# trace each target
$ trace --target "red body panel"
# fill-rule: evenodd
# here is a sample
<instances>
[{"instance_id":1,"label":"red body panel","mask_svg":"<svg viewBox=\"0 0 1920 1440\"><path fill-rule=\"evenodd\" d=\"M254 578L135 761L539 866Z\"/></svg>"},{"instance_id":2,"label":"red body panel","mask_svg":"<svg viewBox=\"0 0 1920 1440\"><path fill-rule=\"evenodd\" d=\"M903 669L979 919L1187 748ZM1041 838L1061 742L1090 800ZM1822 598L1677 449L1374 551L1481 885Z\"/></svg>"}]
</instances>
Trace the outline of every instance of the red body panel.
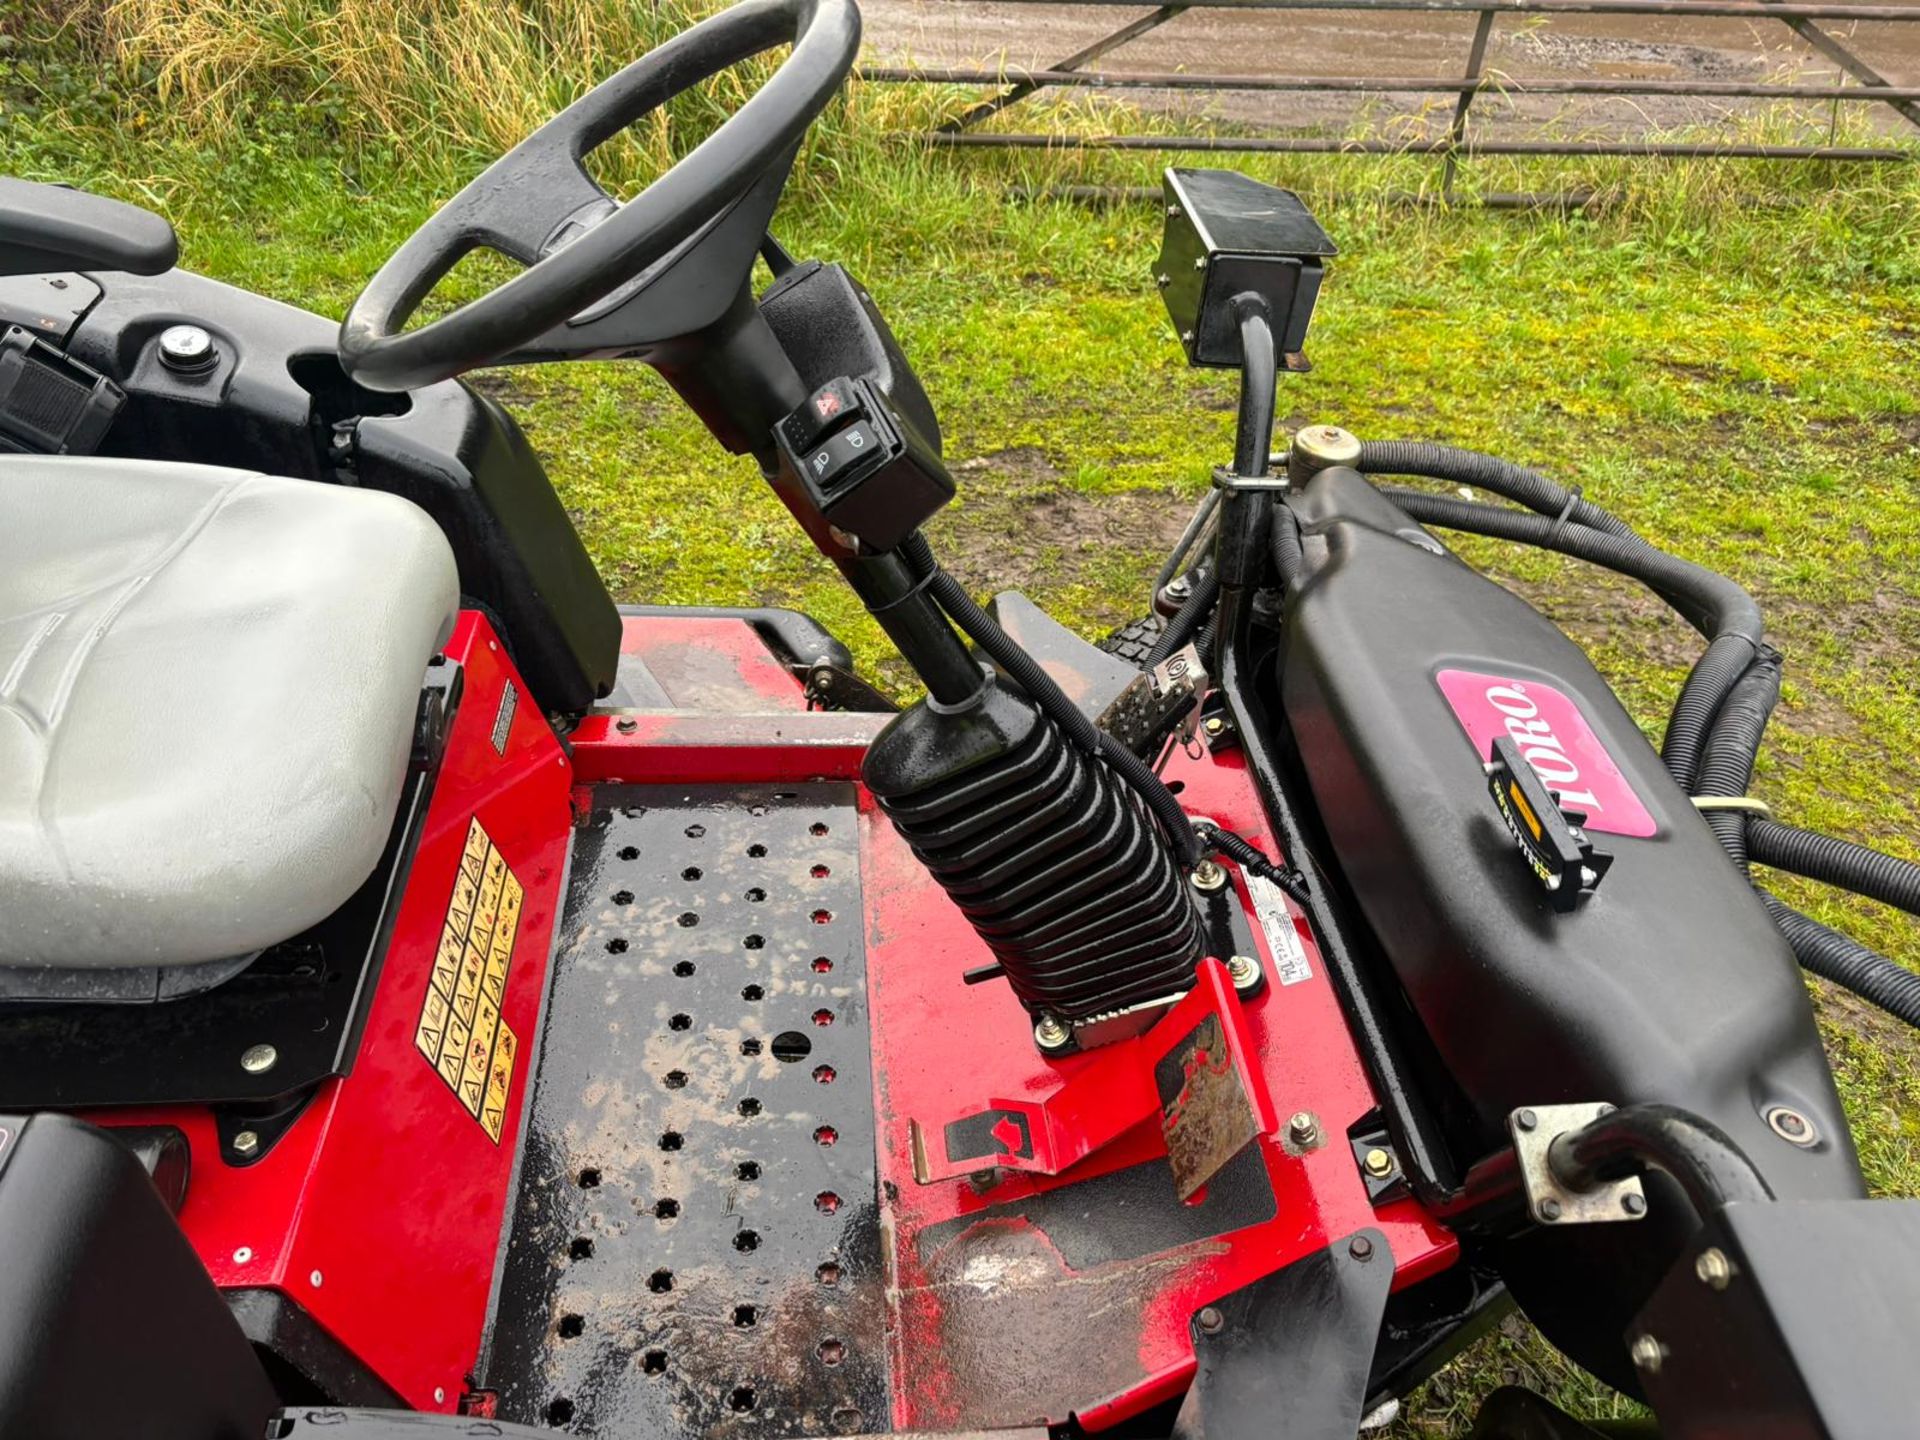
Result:
<instances>
[{"instance_id":1,"label":"red body panel","mask_svg":"<svg viewBox=\"0 0 1920 1440\"><path fill-rule=\"evenodd\" d=\"M446 653L464 666L464 689L354 1070L326 1086L271 1152L249 1168L225 1163L207 1110L193 1109L88 1117L104 1123L176 1124L190 1136L194 1169L181 1224L220 1286L282 1289L416 1408L452 1410L457 1404L484 1325L533 1049L570 835L569 764L483 617L462 615ZM477 815L525 891L500 1014L521 1041L500 1142L495 1143L415 1047L415 1032L471 822ZM491 741L506 683L521 690L502 754Z\"/></svg>"},{"instance_id":2,"label":"red body panel","mask_svg":"<svg viewBox=\"0 0 1920 1440\"><path fill-rule=\"evenodd\" d=\"M1244 1005L1250 1040L1280 1125L1296 1109L1315 1111L1330 1143L1303 1156L1290 1155L1272 1130L1257 1140L1278 1203L1274 1219L1233 1233L1076 1270L1040 1224L988 1214L1028 1195L1062 1188L1166 1155L1154 1118L1059 1177L1010 1174L984 1195L962 1180L917 1185L908 1142L909 1120L932 1126L985 1107L991 1096L1042 1098L1081 1068L1102 1063L1101 1052L1047 1061L1035 1051L1026 1014L1005 984L965 985L961 973L993 958L885 820L870 807L863 818L863 878L869 930L870 1001L882 1184L890 1215L896 1429L928 1432L1064 1420L1071 1409L1092 1429L1115 1423L1184 1389L1194 1364L1187 1324L1197 1308L1355 1230L1374 1224L1388 1236L1401 1286L1450 1265L1458 1250L1452 1237L1409 1200L1374 1209L1343 1136L1376 1102L1317 950L1303 925L1296 925L1314 974L1296 985L1272 984ZM1176 752L1166 778L1183 782L1182 803L1276 853L1238 755L1192 760Z\"/></svg>"}]
</instances>

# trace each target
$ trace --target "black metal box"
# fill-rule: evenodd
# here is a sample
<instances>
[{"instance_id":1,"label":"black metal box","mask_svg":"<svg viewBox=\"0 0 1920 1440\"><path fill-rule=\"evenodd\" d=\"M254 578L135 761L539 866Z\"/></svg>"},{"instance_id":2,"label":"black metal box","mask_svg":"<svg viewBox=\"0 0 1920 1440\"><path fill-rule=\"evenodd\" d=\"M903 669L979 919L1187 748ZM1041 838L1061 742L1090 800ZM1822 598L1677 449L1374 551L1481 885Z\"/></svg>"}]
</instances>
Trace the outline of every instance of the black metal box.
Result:
<instances>
[{"instance_id":1,"label":"black metal box","mask_svg":"<svg viewBox=\"0 0 1920 1440\"><path fill-rule=\"evenodd\" d=\"M1169 168L1164 175L1165 223L1155 277L1190 364L1237 369L1241 362L1239 335L1230 304L1234 295L1253 290L1267 299L1277 342L1291 369L1305 369L1301 353L1323 274L1322 259L1337 253L1337 248L1294 193L1267 185L1233 171Z\"/></svg>"}]
</instances>

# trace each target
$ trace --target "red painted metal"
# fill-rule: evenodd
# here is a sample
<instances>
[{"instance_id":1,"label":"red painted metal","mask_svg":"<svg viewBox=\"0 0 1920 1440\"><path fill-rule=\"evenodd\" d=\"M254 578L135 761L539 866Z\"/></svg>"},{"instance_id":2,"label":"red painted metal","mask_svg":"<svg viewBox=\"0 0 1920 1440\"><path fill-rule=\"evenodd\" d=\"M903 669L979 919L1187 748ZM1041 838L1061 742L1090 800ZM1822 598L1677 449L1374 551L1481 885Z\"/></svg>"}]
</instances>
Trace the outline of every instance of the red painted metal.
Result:
<instances>
[{"instance_id":1,"label":"red painted metal","mask_svg":"<svg viewBox=\"0 0 1920 1440\"><path fill-rule=\"evenodd\" d=\"M992 1119L999 1152L990 1158L955 1155L943 1139L947 1117L910 1117L916 1178L923 1184L961 1178L991 1168L1058 1176L1162 1112L1162 1100L1155 1083L1155 1066L1208 1014L1220 1017L1230 1065L1263 1133L1277 1128L1257 1056L1251 1055L1239 998L1219 961L1206 960L1193 989L1147 1032L1097 1049L1053 1090L1039 1099L990 1099L984 1108L969 1114Z\"/></svg>"},{"instance_id":2,"label":"red painted metal","mask_svg":"<svg viewBox=\"0 0 1920 1440\"><path fill-rule=\"evenodd\" d=\"M1059 1176L1007 1173L984 1194L967 1184L915 1182L911 1122L941 1122L979 1110L990 1095L1043 1108L1083 1077L1115 1063L1098 1051L1048 1061L1034 1050L1028 1018L1004 984L965 985L962 973L992 957L880 814L863 807L863 880L869 935L869 998L890 1268L890 1339L896 1384L893 1425L901 1431L958 1430L1077 1418L1091 1430L1111 1426L1181 1391L1193 1371L1188 1319L1201 1306L1369 1224L1382 1229L1394 1253L1397 1286L1410 1284L1454 1263L1454 1238L1410 1199L1374 1207L1343 1137L1377 1103L1304 920L1295 924L1313 974L1293 985L1272 984L1237 1008L1267 1096L1257 1145L1278 1205L1272 1220L1155 1253L1074 1268L1063 1243L1012 1203L1149 1162L1166 1163L1158 1118L1148 1115ZM1177 752L1167 770L1190 813L1208 815L1276 854L1255 792L1237 754L1191 759ZM1289 1154L1276 1116L1312 1110L1330 1143L1304 1154Z\"/></svg>"},{"instance_id":3,"label":"red painted metal","mask_svg":"<svg viewBox=\"0 0 1920 1440\"><path fill-rule=\"evenodd\" d=\"M464 612L445 653L465 667L463 693L353 1072L327 1084L270 1153L248 1168L227 1165L206 1109L150 1110L87 1117L103 1123L174 1123L192 1146L192 1180L180 1222L218 1284L229 1289L269 1287L285 1292L412 1405L452 1412L478 1350L498 1250L521 1110L534 1063L540 1007L570 834L568 761L483 617ZM414 1046L415 1031L470 824L477 815L526 892L500 1013L520 1041L501 1141L496 1144ZM494 749L492 734L509 682L521 692L502 753Z\"/></svg>"},{"instance_id":4,"label":"red painted metal","mask_svg":"<svg viewBox=\"0 0 1920 1440\"><path fill-rule=\"evenodd\" d=\"M721 783L737 781L773 782L857 779L867 746L891 716L848 712L797 712L754 716L653 710L625 712L596 712L584 718L571 737L575 775L579 783Z\"/></svg>"},{"instance_id":5,"label":"red painted metal","mask_svg":"<svg viewBox=\"0 0 1920 1440\"><path fill-rule=\"evenodd\" d=\"M678 708L691 711L754 713L807 709L803 683L771 652L748 621L729 617L624 615L621 654L638 659Z\"/></svg>"}]
</instances>

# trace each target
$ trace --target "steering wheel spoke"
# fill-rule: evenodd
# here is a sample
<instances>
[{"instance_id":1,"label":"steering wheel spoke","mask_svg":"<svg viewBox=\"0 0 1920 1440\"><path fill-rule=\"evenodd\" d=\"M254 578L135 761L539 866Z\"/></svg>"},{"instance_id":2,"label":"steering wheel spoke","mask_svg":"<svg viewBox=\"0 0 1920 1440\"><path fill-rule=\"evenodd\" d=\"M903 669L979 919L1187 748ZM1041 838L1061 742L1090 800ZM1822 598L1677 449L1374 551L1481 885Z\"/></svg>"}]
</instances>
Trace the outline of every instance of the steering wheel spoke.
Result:
<instances>
[{"instance_id":1,"label":"steering wheel spoke","mask_svg":"<svg viewBox=\"0 0 1920 1440\"><path fill-rule=\"evenodd\" d=\"M398 391L430 384L517 354L617 292L629 308L651 303L643 285L631 300L622 290L748 196L778 168L781 179L807 129L841 86L857 55L861 22L853 0L740 0L605 80L497 161L435 214L394 254L354 303L341 328L338 352L349 376L372 389ZM666 101L733 64L790 42L793 48L772 77L729 119L645 190L623 206L593 180L580 159ZM481 246L498 251L528 267L491 291L415 329L404 328L420 302L463 255Z\"/></svg>"}]
</instances>

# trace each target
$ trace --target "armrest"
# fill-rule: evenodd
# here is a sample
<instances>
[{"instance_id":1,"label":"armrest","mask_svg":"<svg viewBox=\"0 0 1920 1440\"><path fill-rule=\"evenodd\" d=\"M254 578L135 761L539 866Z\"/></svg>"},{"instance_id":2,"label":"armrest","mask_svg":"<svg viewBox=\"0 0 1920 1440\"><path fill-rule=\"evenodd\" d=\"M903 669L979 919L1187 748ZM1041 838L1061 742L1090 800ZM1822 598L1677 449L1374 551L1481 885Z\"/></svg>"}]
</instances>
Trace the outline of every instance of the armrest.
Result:
<instances>
[{"instance_id":1,"label":"armrest","mask_svg":"<svg viewBox=\"0 0 1920 1440\"><path fill-rule=\"evenodd\" d=\"M173 228L165 219L132 205L61 186L29 182L0 175L0 276L67 271L112 270L152 276L172 269L179 250Z\"/></svg>"}]
</instances>

